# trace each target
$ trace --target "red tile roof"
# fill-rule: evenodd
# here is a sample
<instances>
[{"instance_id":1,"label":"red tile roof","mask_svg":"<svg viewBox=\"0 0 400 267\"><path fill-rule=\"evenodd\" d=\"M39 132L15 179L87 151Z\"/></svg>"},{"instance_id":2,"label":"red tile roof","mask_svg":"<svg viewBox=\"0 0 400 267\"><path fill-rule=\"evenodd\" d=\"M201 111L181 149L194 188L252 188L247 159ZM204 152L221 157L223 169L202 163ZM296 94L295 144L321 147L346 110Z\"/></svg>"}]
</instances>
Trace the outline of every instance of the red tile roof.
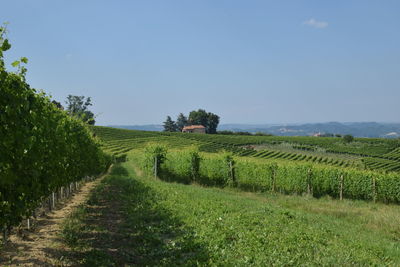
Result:
<instances>
[{"instance_id":1,"label":"red tile roof","mask_svg":"<svg viewBox=\"0 0 400 267\"><path fill-rule=\"evenodd\" d=\"M205 127L201 125L192 125L190 126L186 126L182 129L185 130L201 129L204 129Z\"/></svg>"}]
</instances>

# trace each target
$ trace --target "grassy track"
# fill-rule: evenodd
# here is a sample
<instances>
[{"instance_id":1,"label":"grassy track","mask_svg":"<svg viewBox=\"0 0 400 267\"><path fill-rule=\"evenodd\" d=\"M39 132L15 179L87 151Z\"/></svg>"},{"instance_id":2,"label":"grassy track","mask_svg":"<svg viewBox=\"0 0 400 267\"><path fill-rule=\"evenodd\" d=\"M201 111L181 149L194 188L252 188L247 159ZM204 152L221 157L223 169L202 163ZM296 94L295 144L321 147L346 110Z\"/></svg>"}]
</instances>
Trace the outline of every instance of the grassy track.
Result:
<instances>
[{"instance_id":1,"label":"grassy track","mask_svg":"<svg viewBox=\"0 0 400 267\"><path fill-rule=\"evenodd\" d=\"M65 222L63 234L64 240L73 251L65 261L89 266L154 265L174 266L179 265L223 266L310 265L389 265L398 266L400 262L400 229L398 223L400 211L398 206L389 206L358 201L346 201L341 203L327 199L311 199L302 197L273 195L264 195L164 182L140 175L133 162L127 162L113 168L112 172L94 192L87 205L79 209Z\"/></svg>"}]
</instances>

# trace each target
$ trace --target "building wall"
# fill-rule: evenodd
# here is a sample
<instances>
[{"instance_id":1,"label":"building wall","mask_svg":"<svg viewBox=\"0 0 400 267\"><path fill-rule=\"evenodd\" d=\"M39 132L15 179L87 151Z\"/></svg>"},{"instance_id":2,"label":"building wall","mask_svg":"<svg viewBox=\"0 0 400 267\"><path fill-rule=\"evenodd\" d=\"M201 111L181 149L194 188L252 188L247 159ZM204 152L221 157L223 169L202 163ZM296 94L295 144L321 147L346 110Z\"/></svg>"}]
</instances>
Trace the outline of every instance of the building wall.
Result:
<instances>
[{"instance_id":1,"label":"building wall","mask_svg":"<svg viewBox=\"0 0 400 267\"><path fill-rule=\"evenodd\" d=\"M192 133L206 133L205 130L205 128L201 128L203 129L192 129L184 130L181 132Z\"/></svg>"},{"instance_id":2,"label":"building wall","mask_svg":"<svg viewBox=\"0 0 400 267\"><path fill-rule=\"evenodd\" d=\"M201 129L193 129L193 132L196 133L205 133L205 129L203 128Z\"/></svg>"}]
</instances>

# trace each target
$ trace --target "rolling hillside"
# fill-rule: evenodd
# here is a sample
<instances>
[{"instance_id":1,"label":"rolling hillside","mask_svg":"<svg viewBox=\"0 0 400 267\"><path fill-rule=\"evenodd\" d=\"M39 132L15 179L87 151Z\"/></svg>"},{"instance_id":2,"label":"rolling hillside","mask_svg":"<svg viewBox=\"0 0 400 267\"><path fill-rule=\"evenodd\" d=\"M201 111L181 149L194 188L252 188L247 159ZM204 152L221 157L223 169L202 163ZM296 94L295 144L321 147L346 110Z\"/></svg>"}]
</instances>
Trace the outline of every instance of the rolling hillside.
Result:
<instances>
[{"instance_id":1,"label":"rolling hillside","mask_svg":"<svg viewBox=\"0 0 400 267\"><path fill-rule=\"evenodd\" d=\"M345 144L341 138L294 137L268 136L251 136L217 135L187 134L143 131L119 129L107 127L94 127L93 129L100 139L104 140L104 149L119 156L135 148L139 148L150 142L157 142L166 144L173 148L180 148L194 146L199 147L200 151L209 152L218 152L223 150L230 151L239 156L305 162L342 167L349 167L362 170L366 169L386 171L400 171L400 157L396 157L400 143L398 140L372 138L356 138L354 142Z\"/></svg>"}]
</instances>

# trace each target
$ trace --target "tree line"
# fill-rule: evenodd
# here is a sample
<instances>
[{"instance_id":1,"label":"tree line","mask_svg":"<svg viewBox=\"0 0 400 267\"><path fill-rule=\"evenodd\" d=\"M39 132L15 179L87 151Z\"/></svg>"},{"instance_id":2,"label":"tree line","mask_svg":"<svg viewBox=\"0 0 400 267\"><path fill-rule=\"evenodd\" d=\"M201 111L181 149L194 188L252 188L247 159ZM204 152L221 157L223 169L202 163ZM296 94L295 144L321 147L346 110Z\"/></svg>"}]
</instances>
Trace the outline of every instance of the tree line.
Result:
<instances>
[{"instance_id":1,"label":"tree line","mask_svg":"<svg viewBox=\"0 0 400 267\"><path fill-rule=\"evenodd\" d=\"M167 116L166 121L163 123L164 131L169 132L181 132L185 126L196 125L201 125L205 127L206 133L213 134L217 133L217 129L220 119L220 117L214 113L208 112L203 109L196 110L190 111L189 116L185 116L182 112L178 115L176 121L172 120L171 116Z\"/></svg>"},{"instance_id":2,"label":"tree line","mask_svg":"<svg viewBox=\"0 0 400 267\"><path fill-rule=\"evenodd\" d=\"M61 103L55 100L51 101L58 109L63 110L65 109L67 113L71 116L76 118L90 125L94 125L95 123L95 116L93 112L89 110L89 107L93 105L92 102L91 97L79 96L72 95L68 95L66 102L65 100L66 107L64 108Z\"/></svg>"}]
</instances>

